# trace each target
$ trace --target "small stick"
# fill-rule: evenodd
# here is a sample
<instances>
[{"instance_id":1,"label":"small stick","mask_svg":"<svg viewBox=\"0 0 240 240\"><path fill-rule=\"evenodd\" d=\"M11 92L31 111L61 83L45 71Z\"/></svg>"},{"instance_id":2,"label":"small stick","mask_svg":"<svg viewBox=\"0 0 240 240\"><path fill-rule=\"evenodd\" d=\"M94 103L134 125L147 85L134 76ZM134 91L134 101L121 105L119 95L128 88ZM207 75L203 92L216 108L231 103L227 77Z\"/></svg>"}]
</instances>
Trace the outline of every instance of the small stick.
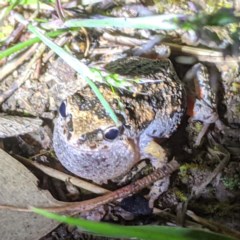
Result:
<instances>
[{"instance_id":1,"label":"small stick","mask_svg":"<svg viewBox=\"0 0 240 240\"><path fill-rule=\"evenodd\" d=\"M69 203L65 203L61 205L53 207L46 207L36 206L39 208L52 212L68 214L74 215L80 212L90 211L91 210L102 205L116 200L122 198L128 197L128 196L136 193L151 184L158 180L170 175L179 168L179 163L175 160L173 160L161 168L157 169L152 173L145 177L137 181L119 189L113 192L108 193L102 196L92 199L79 202ZM0 209L4 209L9 210L27 212L33 212L32 208L21 208L13 206L5 205L0 205Z\"/></svg>"},{"instance_id":2,"label":"small stick","mask_svg":"<svg viewBox=\"0 0 240 240\"><path fill-rule=\"evenodd\" d=\"M199 197L202 192L206 189L207 185L211 183L214 178L226 167L230 159L230 154L224 148L224 152L221 153L224 155L223 160L222 158L220 162L217 166L212 172L204 181L204 182L197 186L192 189L192 197Z\"/></svg>"},{"instance_id":3,"label":"small stick","mask_svg":"<svg viewBox=\"0 0 240 240\"><path fill-rule=\"evenodd\" d=\"M35 53L39 46L40 45L36 44L34 45L22 55L21 56L21 57L7 64L2 68L1 69L0 81L2 81L5 77L11 73L17 68L21 65L26 61L30 59Z\"/></svg>"},{"instance_id":4,"label":"small stick","mask_svg":"<svg viewBox=\"0 0 240 240\"><path fill-rule=\"evenodd\" d=\"M26 60L26 56L30 57L31 56L37 51L37 53L28 64L26 69L27 69L24 75L20 78L13 82L13 83L10 88L0 95L0 104L2 103L12 95L13 95L14 92L18 90L20 86L22 86L25 82L30 76L32 72L32 70L31 68L33 67L37 60L42 54L45 51L46 47L45 45L40 45L36 44L30 48L27 53L24 54L21 58L16 61L13 61L10 65L8 70L4 74L10 73L8 71L14 67L14 68L20 66L18 65L19 63L21 64ZM3 76L0 76L0 82L2 77ZM17 64L15 67L14 64ZM38 50L36 49L39 48Z\"/></svg>"},{"instance_id":5,"label":"small stick","mask_svg":"<svg viewBox=\"0 0 240 240\"><path fill-rule=\"evenodd\" d=\"M47 166L41 164L27 159L21 156L17 155L13 156L18 159L23 163L35 167L49 176L50 176L59 180L64 181L69 180L73 185L87 190L97 194L105 194L111 191L108 190L103 188L96 185L83 180L78 178L59 171L51 168Z\"/></svg>"},{"instance_id":6,"label":"small stick","mask_svg":"<svg viewBox=\"0 0 240 240\"><path fill-rule=\"evenodd\" d=\"M205 227L206 227L212 231L219 233L225 234L235 238L238 239L240 239L240 232L233 229L228 228L227 226L222 224L211 221L198 216L193 212L189 210L187 211L187 215L193 219L195 221Z\"/></svg>"}]
</instances>

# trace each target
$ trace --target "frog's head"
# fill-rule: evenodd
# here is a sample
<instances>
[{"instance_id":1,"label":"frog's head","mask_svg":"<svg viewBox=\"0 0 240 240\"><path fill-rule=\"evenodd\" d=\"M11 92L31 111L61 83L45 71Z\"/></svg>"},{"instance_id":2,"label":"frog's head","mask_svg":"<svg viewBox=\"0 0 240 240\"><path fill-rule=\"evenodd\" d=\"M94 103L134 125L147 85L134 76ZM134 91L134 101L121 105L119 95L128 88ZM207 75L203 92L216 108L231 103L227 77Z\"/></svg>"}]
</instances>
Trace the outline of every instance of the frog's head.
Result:
<instances>
[{"instance_id":1,"label":"frog's head","mask_svg":"<svg viewBox=\"0 0 240 240\"><path fill-rule=\"evenodd\" d=\"M95 97L93 100L79 94L75 94L62 102L59 108L59 115L62 120L64 128L64 133L66 140L70 143L74 143L79 145L83 145L90 148L95 148L103 143L110 143L118 141L123 141L124 137L126 133L123 124L117 126L109 116L103 107Z\"/></svg>"},{"instance_id":2,"label":"frog's head","mask_svg":"<svg viewBox=\"0 0 240 240\"><path fill-rule=\"evenodd\" d=\"M62 102L59 109L59 118L54 131L54 145L55 151L59 159L67 169L82 177L91 179L95 181L103 181L121 176L127 172L140 159L140 155L138 147L138 140L131 136L129 130L125 128L123 124L121 126L117 127L113 121L108 115L98 100L79 95L74 95Z\"/></svg>"}]
</instances>

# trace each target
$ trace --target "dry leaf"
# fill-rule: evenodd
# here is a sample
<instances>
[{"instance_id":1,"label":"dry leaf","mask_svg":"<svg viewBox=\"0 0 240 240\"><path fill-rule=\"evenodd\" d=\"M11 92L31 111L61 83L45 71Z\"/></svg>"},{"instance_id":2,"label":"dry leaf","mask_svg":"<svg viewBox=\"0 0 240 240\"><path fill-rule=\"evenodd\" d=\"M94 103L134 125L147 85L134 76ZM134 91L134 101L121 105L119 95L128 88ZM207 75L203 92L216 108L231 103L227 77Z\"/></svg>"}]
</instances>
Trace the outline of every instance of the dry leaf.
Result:
<instances>
[{"instance_id":1,"label":"dry leaf","mask_svg":"<svg viewBox=\"0 0 240 240\"><path fill-rule=\"evenodd\" d=\"M0 205L14 205L19 207L34 206L51 206L59 204L50 194L48 191L39 189L37 185L37 178L24 166L15 159L2 150L0 148L0 164L1 168L0 175ZM8 240L28 240L39 239L55 228L59 224L51 220L43 217L34 213L21 212L6 210L0 210L0 227L1 239Z\"/></svg>"},{"instance_id":2,"label":"dry leaf","mask_svg":"<svg viewBox=\"0 0 240 240\"><path fill-rule=\"evenodd\" d=\"M0 138L3 138L15 136L32 132L38 130L42 123L42 120L40 119L35 118L31 118L15 116L10 116L2 114L0 116Z\"/></svg>"}]
</instances>

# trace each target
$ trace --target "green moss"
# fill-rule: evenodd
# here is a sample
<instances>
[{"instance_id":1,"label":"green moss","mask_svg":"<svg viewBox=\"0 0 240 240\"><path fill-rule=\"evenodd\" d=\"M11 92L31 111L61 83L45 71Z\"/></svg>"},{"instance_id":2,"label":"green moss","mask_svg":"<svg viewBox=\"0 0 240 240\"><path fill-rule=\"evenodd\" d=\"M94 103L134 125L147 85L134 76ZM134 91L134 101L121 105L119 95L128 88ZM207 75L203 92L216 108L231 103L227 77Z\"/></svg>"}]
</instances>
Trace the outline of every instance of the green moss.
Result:
<instances>
[{"instance_id":1,"label":"green moss","mask_svg":"<svg viewBox=\"0 0 240 240\"><path fill-rule=\"evenodd\" d=\"M187 173L189 170L199 168L199 165L195 163L185 163L187 164L183 164L180 168L180 170L179 175L182 177L184 177L189 174Z\"/></svg>"},{"instance_id":2,"label":"green moss","mask_svg":"<svg viewBox=\"0 0 240 240\"><path fill-rule=\"evenodd\" d=\"M240 190L240 174L236 174L230 177L223 177L222 180L223 183L226 188L230 190Z\"/></svg>"},{"instance_id":3,"label":"green moss","mask_svg":"<svg viewBox=\"0 0 240 240\"><path fill-rule=\"evenodd\" d=\"M199 168L199 165L194 163L189 163L182 165L180 168L179 175L180 179L183 184L187 184L189 180L189 178L191 174L190 175L190 170L196 169L195 170Z\"/></svg>"},{"instance_id":4,"label":"green moss","mask_svg":"<svg viewBox=\"0 0 240 240\"><path fill-rule=\"evenodd\" d=\"M232 85L232 87L234 94L239 94L240 92L240 83L238 82L233 82Z\"/></svg>"},{"instance_id":5,"label":"green moss","mask_svg":"<svg viewBox=\"0 0 240 240\"><path fill-rule=\"evenodd\" d=\"M187 200L187 196L185 195L186 194L181 191L177 189L178 190L174 191L178 199L182 202L186 202Z\"/></svg>"}]
</instances>

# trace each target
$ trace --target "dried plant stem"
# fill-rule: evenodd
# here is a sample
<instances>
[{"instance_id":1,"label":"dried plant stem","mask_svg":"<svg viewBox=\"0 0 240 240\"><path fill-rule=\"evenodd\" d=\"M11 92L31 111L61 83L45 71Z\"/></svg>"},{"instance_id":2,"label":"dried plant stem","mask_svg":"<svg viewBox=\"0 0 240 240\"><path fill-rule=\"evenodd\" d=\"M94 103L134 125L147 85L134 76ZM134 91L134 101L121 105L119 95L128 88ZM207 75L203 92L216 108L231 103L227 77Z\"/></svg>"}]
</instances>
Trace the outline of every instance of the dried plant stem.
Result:
<instances>
[{"instance_id":1,"label":"dried plant stem","mask_svg":"<svg viewBox=\"0 0 240 240\"><path fill-rule=\"evenodd\" d=\"M211 230L215 232L224 234L228 235L237 239L240 239L240 232L233 229L228 228L226 225L222 225L222 224L207 220L198 216L193 212L189 210L187 211L187 215L193 219L195 221L203 226L204 226Z\"/></svg>"},{"instance_id":2,"label":"dried plant stem","mask_svg":"<svg viewBox=\"0 0 240 240\"><path fill-rule=\"evenodd\" d=\"M34 45L20 57L17 59L7 64L1 69L1 73L0 80L1 81L8 75L11 73L26 61L32 57L36 51L37 47L38 49L38 44L36 44Z\"/></svg>"},{"instance_id":3,"label":"dried plant stem","mask_svg":"<svg viewBox=\"0 0 240 240\"><path fill-rule=\"evenodd\" d=\"M40 170L49 176L50 176L59 180L64 181L69 180L71 183L72 184L76 186L87 190L97 194L105 194L111 191L108 190L103 188L96 185L83 180L78 178L59 171L43 165L33 161L27 159L21 156L18 155L14 156L14 157L18 159L23 163L27 165L33 166Z\"/></svg>"},{"instance_id":4,"label":"dried plant stem","mask_svg":"<svg viewBox=\"0 0 240 240\"><path fill-rule=\"evenodd\" d=\"M204 181L203 183L198 186L194 187L192 190L192 197L199 197L202 192L206 189L207 185L211 183L214 178L226 167L230 159L230 154L227 152L225 152L223 159L222 158L220 162L217 166L212 172Z\"/></svg>"},{"instance_id":5,"label":"dried plant stem","mask_svg":"<svg viewBox=\"0 0 240 240\"><path fill-rule=\"evenodd\" d=\"M8 71L3 73L8 75L10 69L13 69L10 71L13 71L14 64L16 64L15 68L27 60L25 59L31 57L35 52L37 48L39 48L37 52L30 62L28 64L26 68L27 69L25 75L15 81L7 91L0 95L0 104L6 100L8 98L25 82L30 76L32 72L32 68L36 62L37 60L42 54L45 51L46 47L46 46L42 44L40 48L38 44L36 44L27 51L21 58L16 61L13 62L9 67ZM2 76L0 78L3 79Z\"/></svg>"},{"instance_id":6,"label":"dried plant stem","mask_svg":"<svg viewBox=\"0 0 240 240\"><path fill-rule=\"evenodd\" d=\"M157 169L152 173L145 177L137 181L119 189L113 192L108 193L102 196L90 200L80 201L82 202L69 203L61 205L54 207L47 207L36 206L39 208L52 212L60 213L69 214L73 215L81 212L89 211L104 204L123 198L127 197L132 194L134 194L151 184L158 180L170 175L179 168L179 164L174 160L173 160L161 168ZM21 208L14 206L4 205L0 205L0 209L4 209L16 211L30 212L34 211L30 208Z\"/></svg>"}]
</instances>

